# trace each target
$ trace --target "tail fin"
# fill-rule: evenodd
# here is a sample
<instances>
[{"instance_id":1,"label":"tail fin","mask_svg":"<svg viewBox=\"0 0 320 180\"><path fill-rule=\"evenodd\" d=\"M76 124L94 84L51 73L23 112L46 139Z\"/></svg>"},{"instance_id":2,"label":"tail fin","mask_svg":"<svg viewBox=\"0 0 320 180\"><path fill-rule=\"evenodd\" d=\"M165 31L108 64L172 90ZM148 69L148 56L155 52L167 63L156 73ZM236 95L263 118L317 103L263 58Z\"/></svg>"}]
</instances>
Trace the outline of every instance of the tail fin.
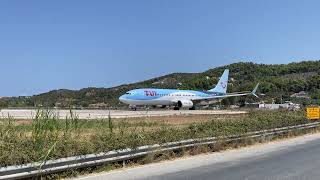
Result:
<instances>
[{"instance_id":1,"label":"tail fin","mask_svg":"<svg viewBox=\"0 0 320 180\"><path fill-rule=\"evenodd\" d=\"M209 90L209 92L213 92L226 94L228 85L229 71L229 69L225 69L225 70L218 83L215 88Z\"/></svg>"}]
</instances>

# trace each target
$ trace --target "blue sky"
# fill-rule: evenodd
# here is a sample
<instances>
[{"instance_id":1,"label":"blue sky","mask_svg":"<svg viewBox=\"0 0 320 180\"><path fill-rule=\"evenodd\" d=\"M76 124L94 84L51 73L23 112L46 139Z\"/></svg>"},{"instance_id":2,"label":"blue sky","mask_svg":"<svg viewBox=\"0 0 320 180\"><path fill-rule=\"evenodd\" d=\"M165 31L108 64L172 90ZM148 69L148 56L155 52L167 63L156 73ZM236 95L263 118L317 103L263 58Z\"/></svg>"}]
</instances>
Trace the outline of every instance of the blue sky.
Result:
<instances>
[{"instance_id":1,"label":"blue sky","mask_svg":"<svg viewBox=\"0 0 320 180\"><path fill-rule=\"evenodd\" d=\"M66 0L44 1L0 0L0 75L1 79L0 96L7 96L30 95L61 88L74 89L89 87L108 87L138 81L173 72L199 72L218 66L241 61L251 61L261 63L285 63L303 60L315 60L320 59L320 10L320 1L314 0L301 1L297 0L218 0L113 0Z\"/></svg>"}]
</instances>

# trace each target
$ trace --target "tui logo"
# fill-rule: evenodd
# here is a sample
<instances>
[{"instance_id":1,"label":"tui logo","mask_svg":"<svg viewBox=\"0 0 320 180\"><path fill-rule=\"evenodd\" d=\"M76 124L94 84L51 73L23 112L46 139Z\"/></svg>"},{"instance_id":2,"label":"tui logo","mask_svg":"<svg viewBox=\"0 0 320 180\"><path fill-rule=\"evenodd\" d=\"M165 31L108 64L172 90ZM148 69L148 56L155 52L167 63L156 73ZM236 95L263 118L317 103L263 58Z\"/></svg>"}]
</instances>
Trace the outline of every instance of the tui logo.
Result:
<instances>
[{"instance_id":1,"label":"tui logo","mask_svg":"<svg viewBox=\"0 0 320 180\"><path fill-rule=\"evenodd\" d=\"M221 85L223 89L226 89L227 85L227 83L225 82L221 82Z\"/></svg>"},{"instance_id":2,"label":"tui logo","mask_svg":"<svg viewBox=\"0 0 320 180\"><path fill-rule=\"evenodd\" d=\"M157 92L156 91L152 91L146 90L145 93L146 96L157 96Z\"/></svg>"}]
</instances>

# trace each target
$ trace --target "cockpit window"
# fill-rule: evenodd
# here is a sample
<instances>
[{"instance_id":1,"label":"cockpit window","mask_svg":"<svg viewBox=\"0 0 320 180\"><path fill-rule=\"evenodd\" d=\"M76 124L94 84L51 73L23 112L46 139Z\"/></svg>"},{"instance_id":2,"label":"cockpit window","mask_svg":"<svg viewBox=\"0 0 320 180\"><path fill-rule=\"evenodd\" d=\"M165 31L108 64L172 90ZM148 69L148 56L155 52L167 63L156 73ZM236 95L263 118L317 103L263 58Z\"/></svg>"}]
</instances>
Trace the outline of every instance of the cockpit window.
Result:
<instances>
[{"instance_id":1,"label":"cockpit window","mask_svg":"<svg viewBox=\"0 0 320 180\"><path fill-rule=\"evenodd\" d=\"M130 95L130 93L128 92L125 94Z\"/></svg>"}]
</instances>

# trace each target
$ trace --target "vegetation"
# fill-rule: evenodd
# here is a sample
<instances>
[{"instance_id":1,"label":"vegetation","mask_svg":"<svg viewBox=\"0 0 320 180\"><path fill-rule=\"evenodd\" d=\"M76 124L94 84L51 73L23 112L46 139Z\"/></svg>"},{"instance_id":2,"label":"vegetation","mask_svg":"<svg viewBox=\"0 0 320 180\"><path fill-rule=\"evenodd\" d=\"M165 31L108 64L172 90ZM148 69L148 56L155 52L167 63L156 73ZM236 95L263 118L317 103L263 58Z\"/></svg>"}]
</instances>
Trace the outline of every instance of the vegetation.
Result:
<instances>
[{"instance_id":1,"label":"vegetation","mask_svg":"<svg viewBox=\"0 0 320 180\"><path fill-rule=\"evenodd\" d=\"M255 111L251 112L247 115L239 117L229 117L222 120L214 117L210 120L195 123L183 124L173 124L162 121L138 120L140 121L114 120L110 118L99 120L79 120L76 114L70 113L70 116L65 119L58 119L56 115L50 110L40 110L35 116L32 121L18 121L8 117L0 120L0 166L6 166L16 164L21 164L70 156L92 153L97 153L126 148L134 148L144 145L158 144L192 138L234 135L264 129L268 129L292 125L302 124L307 122L304 117L304 113L291 111Z\"/></svg>"},{"instance_id":2,"label":"vegetation","mask_svg":"<svg viewBox=\"0 0 320 180\"><path fill-rule=\"evenodd\" d=\"M263 100L270 102L274 101L279 102L289 100L298 101L306 105L311 103L320 104L320 61L304 61L304 62L276 65L272 65L249 63L237 63L208 70L202 73L175 73L141 82L110 88L86 88L78 91L68 90L56 90L46 93L29 97L0 98L0 107L37 107L41 106L48 107L62 107L107 108L125 106L118 101L119 96L129 90L136 88L152 87L157 88L167 88L190 89L205 90L209 89L217 82L219 77L225 68L229 68L231 72L231 78L229 86L229 92L246 91L252 89L257 82L261 83L259 92L266 95L261 96ZM224 104L236 103L240 104L247 101L251 102L256 100L252 96L244 98L231 98L224 100ZM293 99L289 96L300 91L305 91L309 93L311 98L310 100L300 99Z\"/></svg>"}]
</instances>

